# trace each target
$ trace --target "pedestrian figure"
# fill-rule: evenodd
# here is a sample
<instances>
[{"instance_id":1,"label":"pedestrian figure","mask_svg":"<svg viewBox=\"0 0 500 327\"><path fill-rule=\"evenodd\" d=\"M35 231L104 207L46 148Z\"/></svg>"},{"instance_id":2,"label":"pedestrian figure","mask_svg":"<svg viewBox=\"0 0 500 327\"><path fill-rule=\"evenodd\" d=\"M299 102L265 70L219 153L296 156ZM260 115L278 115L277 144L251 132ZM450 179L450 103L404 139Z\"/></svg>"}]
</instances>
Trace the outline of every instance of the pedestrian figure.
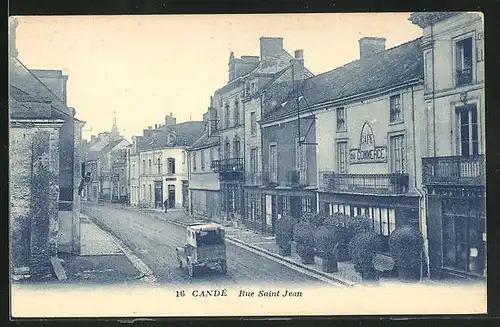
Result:
<instances>
[{"instance_id":1,"label":"pedestrian figure","mask_svg":"<svg viewBox=\"0 0 500 327\"><path fill-rule=\"evenodd\" d=\"M165 211L166 214L168 207L168 199L163 202L163 203Z\"/></svg>"}]
</instances>

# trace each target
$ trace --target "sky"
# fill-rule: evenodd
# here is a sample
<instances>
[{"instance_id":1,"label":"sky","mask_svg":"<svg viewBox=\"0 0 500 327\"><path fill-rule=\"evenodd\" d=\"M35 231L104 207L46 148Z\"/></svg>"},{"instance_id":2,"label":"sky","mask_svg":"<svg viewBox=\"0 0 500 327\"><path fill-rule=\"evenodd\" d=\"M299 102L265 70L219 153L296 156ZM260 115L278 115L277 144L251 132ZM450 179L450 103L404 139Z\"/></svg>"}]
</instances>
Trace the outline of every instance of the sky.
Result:
<instances>
[{"instance_id":1,"label":"sky","mask_svg":"<svg viewBox=\"0 0 500 327\"><path fill-rule=\"evenodd\" d=\"M284 48L292 55L296 49L304 49L304 65L315 74L331 70L359 58L359 39L367 35L387 38L386 49L422 36L422 29L408 21L409 13L347 14L335 14L210 15L118 16L41 16L19 17L16 35L16 46L19 53L18 57L29 69L58 69L69 75L67 96L69 106L76 108L76 117L86 122L82 136L88 140L92 134L111 130L113 112L116 111L117 125L122 135L129 139L134 135L141 135L143 129L164 122L165 115L172 113L177 119L177 123L192 120L201 120L213 92L228 82L228 60L230 52L234 51L236 57L243 55L259 55L259 37L264 36L283 37Z\"/></svg>"}]
</instances>

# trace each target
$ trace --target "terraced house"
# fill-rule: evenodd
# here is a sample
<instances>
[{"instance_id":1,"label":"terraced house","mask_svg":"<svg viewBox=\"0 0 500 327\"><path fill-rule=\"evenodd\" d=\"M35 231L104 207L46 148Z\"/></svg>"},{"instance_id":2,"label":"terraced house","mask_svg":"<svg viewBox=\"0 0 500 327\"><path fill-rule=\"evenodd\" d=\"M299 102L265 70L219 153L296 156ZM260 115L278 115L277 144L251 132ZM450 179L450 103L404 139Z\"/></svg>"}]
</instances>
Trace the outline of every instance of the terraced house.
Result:
<instances>
[{"instance_id":1,"label":"terraced house","mask_svg":"<svg viewBox=\"0 0 500 327\"><path fill-rule=\"evenodd\" d=\"M246 220L245 216L252 212L245 205L245 178L251 179L259 169L257 165L260 154L260 132L256 126L257 118L260 114L260 93L285 70L290 67L293 58L283 47L283 39L279 37L260 37L260 56L243 56L237 59L231 51L229 61L229 83L214 92L210 117L210 121L217 122L216 133L220 140L220 159L212 161L211 169L219 174L220 190L221 215L224 219L240 221ZM251 169L245 177L245 169Z\"/></svg>"},{"instance_id":2,"label":"terraced house","mask_svg":"<svg viewBox=\"0 0 500 327\"><path fill-rule=\"evenodd\" d=\"M432 278L460 277L485 279L486 275L486 228L485 199L486 195L485 160L484 44L483 23L481 15L473 13L413 13L410 18L411 22L423 28L423 37L421 45L424 58L424 115L419 126L423 133L425 145L422 150L423 180L427 203L427 224L430 260L430 274Z\"/></svg>"},{"instance_id":3,"label":"terraced house","mask_svg":"<svg viewBox=\"0 0 500 327\"><path fill-rule=\"evenodd\" d=\"M169 208L176 208L187 207L188 193L188 170L186 149L198 139L203 131L204 125L203 121L190 121L177 124L176 119L171 113L165 117L165 124L156 125L154 129L150 126L143 130L143 135L133 137L133 144L130 146L128 168L130 179L130 187L131 205L158 208L164 207L164 202L168 201Z\"/></svg>"},{"instance_id":4,"label":"terraced house","mask_svg":"<svg viewBox=\"0 0 500 327\"><path fill-rule=\"evenodd\" d=\"M187 149L188 153L189 189L189 214L192 216L219 222L221 221L220 204L220 189L219 174L212 169L212 162L219 159L220 143L219 135L217 133L217 122L214 118L213 100L211 97L209 110L204 114L205 129L201 137L197 140Z\"/></svg>"}]
</instances>

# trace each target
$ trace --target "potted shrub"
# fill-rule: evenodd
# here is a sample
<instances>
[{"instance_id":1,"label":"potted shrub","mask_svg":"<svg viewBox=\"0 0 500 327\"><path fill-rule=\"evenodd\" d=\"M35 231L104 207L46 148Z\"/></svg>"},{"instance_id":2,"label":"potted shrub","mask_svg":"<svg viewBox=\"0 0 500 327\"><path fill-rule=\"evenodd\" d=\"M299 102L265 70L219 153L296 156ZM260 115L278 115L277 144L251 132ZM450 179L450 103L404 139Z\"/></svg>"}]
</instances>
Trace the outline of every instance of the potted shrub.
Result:
<instances>
[{"instance_id":1,"label":"potted shrub","mask_svg":"<svg viewBox=\"0 0 500 327\"><path fill-rule=\"evenodd\" d=\"M422 254L423 250L423 237L416 227L409 226L404 226L396 229L391 235L389 241L390 252L398 271L399 279L402 281L419 281L421 277Z\"/></svg>"},{"instance_id":2,"label":"potted shrub","mask_svg":"<svg viewBox=\"0 0 500 327\"><path fill-rule=\"evenodd\" d=\"M276 227L276 243L278 246L280 253L280 255L285 256L289 256L291 253L291 244L293 237L293 232L295 223L292 219L285 217L278 219Z\"/></svg>"},{"instance_id":3,"label":"potted shrub","mask_svg":"<svg viewBox=\"0 0 500 327\"><path fill-rule=\"evenodd\" d=\"M339 239L337 229L336 227L331 228L324 226L320 226L316 231L314 235L315 239L315 246L319 257L321 262L322 270L329 273L338 271L337 252L336 254L337 246Z\"/></svg>"},{"instance_id":4,"label":"potted shrub","mask_svg":"<svg viewBox=\"0 0 500 327\"><path fill-rule=\"evenodd\" d=\"M325 220L325 216L318 212L307 212L301 217L301 221L307 221L311 223L314 227L318 227L322 225L323 221Z\"/></svg>"},{"instance_id":5,"label":"potted shrub","mask_svg":"<svg viewBox=\"0 0 500 327\"><path fill-rule=\"evenodd\" d=\"M381 245L381 241L379 235L372 231L368 231L366 232L362 232L355 235L349 244L349 252L356 271L361 274L363 281L375 281L379 279L379 275L373 264L373 260L377 252L380 251Z\"/></svg>"},{"instance_id":6,"label":"potted shrub","mask_svg":"<svg viewBox=\"0 0 500 327\"><path fill-rule=\"evenodd\" d=\"M294 241L296 242L296 246L297 252L301 258L302 264L310 264L314 263L315 250L314 249L314 229L311 223L306 221L302 221L295 225L293 235Z\"/></svg>"}]
</instances>

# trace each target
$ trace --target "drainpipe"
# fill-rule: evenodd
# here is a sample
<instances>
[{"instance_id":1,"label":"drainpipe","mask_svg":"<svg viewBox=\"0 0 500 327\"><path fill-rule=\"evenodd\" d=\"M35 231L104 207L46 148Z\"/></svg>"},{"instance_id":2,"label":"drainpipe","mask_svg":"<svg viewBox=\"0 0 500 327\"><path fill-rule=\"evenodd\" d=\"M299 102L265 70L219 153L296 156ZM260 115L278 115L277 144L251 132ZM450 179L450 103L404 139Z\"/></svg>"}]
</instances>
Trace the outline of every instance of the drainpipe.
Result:
<instances>
[{"instance_id":1,"label":"drainpipe","mask_svg":"<svg viewBox=\"0 0 500 327\"><path fill-rule=\"evenodd\" d=\"M430 26L430 27L432 47L432 101L433 123L433 156L436 157L436 135L435 104L435 61L434 44L433 25Z\"/></svg>"},{"instance_id":2,"label":"drainpipe","mask_svg":"<svg viewBox=\"0 0 500 327\"><path fill-rule=\"evenodd\" d=\"M425 218L422 221L421 231L423 235L424 247L424 251L426 254L427 259L428 257L427 226L426 221L427 217L426 212L421 209L426 209L426 205L424 203L424 208L422 208L421 204L422 200L426 201L425 195L419 190L417 183L417 161L416 150L417 142L416 137L415 114L414 88L414 87L411 85L411 98L412 118L413 140L413 145L414 153L413 157L415 174L414 175L414 188L419 195L419 222L422 210ZM421 273L421 279L423 275L423 269L424 253L421 253L420 262ZM429 264L427 261L427 270L429 269ZM429 276L429 270L426 275Z\"/></svg>"}]
</instances>

